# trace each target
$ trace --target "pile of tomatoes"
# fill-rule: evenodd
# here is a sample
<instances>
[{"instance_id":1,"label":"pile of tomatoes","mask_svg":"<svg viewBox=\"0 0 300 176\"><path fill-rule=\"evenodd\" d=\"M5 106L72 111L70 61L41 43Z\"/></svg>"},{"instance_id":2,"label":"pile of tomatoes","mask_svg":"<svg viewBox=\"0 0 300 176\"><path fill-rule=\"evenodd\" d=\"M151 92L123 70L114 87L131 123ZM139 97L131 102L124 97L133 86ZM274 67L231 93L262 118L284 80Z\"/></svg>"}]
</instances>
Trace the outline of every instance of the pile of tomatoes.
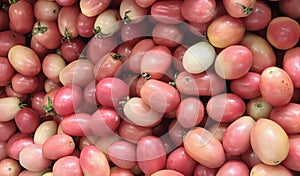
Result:
<instances>
[{"instance_id":1,"label":"pile of tomatoes","mask_svg":"<svg viewBox=\"0 0 300 176\"><path fill-rule=\"evenodd\" d=\"M300 29L299 25L300 13L300 0L0 0L0 176L110 176L132 175L173 176L239 176L274 175L291 176L300 174Z\"/></svg>"}]
</instances>

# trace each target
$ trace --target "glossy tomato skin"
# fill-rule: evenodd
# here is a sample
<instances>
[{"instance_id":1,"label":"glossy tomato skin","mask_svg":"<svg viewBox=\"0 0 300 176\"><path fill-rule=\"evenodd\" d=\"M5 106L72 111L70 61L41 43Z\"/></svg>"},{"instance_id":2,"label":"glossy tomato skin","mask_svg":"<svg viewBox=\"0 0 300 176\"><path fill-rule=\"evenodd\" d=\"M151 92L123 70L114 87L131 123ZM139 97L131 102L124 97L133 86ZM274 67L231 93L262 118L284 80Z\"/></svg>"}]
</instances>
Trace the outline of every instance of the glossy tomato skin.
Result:
<instances>
[{"instance_id":1,"label":"glossy tomato skin","mask_svg":"<svg viewBox=\"0 0 300 176\"><path fill-rule=\"evenodd\" d=\"M244 153L249 150L251 146L250 143L250 134L253 127L255 123L255 121L252 117L248 116L244 116L239 118L233 122L229 125L224 133L224 134L222 142L224 149L228 154L235 156L240 155Z\"/></svg>"},{"instance_id":2,"label":"glossy tomato skin","mask_svg":"<svg viewBox=\"0 0 300 176\"><path fill-rule=\"evenodd\" d=\"M78 32L76 27L77 21L76 22L78 14L79 16L80 11L79 7L76 5L73 5L69 6L65 6L61 8L59 12L57 21L60 34L66 39L68 40L72 38L76 38L78 36Z\"/></svg>"},{"instance_id":3,"label":"glossy tomato skin","mask_svg":"<svg viewBox=\"0 0 300 176\"><path fill-rule=\"evenodd\" d=\"M254 126L251 131L250 138L250 142L253 150L257 155L260 160L264 163L270 165L277 165L281 163L287 156L289 152L289 140L288 136L282 127L281 127L275 122L269 119L261 118L256 121L256 122ZM268 143L264 142L268 140Z\"/></svg>"},{"instance_id":4,"label":"glossy tomato skin","mask_svg":"<svg viewBox=\"0 0 300 176\"><path fill-rule=\"evenodd\" d=\"M42 69L44 74L47 78L53 82L59 83L59 74L62 69L66 66L66 63L63 57L60 55L53 53L48 53L44 58L42 62Z\"/></svg>"},{"instance_id":5,"label":"glossy tomato skin","mask_svg":"<svg viewBox=\"0 0 300 176\"><path fill-rule=\"evenodd\" d=\"M24 34L31 32L32 27L34 22L33 8L31 4L26 1L19 1L17 2L12 4L9 8L9 16L10 24L9 22L10 29L19 33Z\"/></svg>"},{"instance_id":6,"label":"glossy tomato skin","mask_svg":"<svg viewBox=\"0 0 300 176\"><path fill-rule=\"evenodd\" d=\"M220 122L231 122L237 119L243 115L246 110L246 106L243 100L238 96L234 94L230 93L223 93L225 94L221 94L211 97L208 102L206 107L208 115L214 120Z\"/></svg>"},{"instance_id":7,"label":"glossy tomato skin","mask_svg":"<svg viewBox=\"0 0 300 176\"><path fill-rule=\"evenodd\" d=\"M91 135L92 133L90 127L91 115L86 113L75 113L65 116L61 122L62 131L67 134L71 135L72 136L80 136Z\"/></svg>"},{"instance_id":8,"label":"glossy tomato skin","mask_svg":"<svg viewBox=\"0 0 300 176\"><path fill-rule=\"evenodd\" d=\"M4 31L8 29L9 27L9 16L7 12L3 10L0 10L0 22L1 20L0 25L0 31Z\"/></svg>"},{"instance_id":9,"label":"glossy tomato skin","mask_svg":"<svg viewBox=\"0 0 300 176\"><path fill-rule=\"evenodd\" d=\"M256 4L256 0L240 0L236 1L232 0L224 0L222 1L227 12L227 13L233 17L238 18L249 16L253 11L253 7L254 8Z\"/></svg>"},{"instance_id":10,"label":"glossy tomato skin","mask_svg":"<svg viewBox=\"0 0 300 176\"><path fill-rule=\"evenodd\" d=\"M189 156L184 149L184 147L178 147L178 148L171 152L167 158L166 164L166 168L168 169L175 170L183 174L184 175L192 175L195 167L197 163L196 162L196 161Z\"/></svg>"},{"instance_id":11,"label":"glossy tomato skin","mask_svg":"<svg viewBox=\"0 0 300 176\"><path fill-rule=\"evenodd\" d=\"M247 165L250 169L251 168L260 163L262 163L261 161L252 149L251 147L247 152L243 153L241 156L242 161L244 161Z\"/></svg>"},{"instance_id":12,"label":"glossy tomato skin","mask_svg":"<svg viewBox=\"0 0 300 176\"><path fill-rule=\"evenodd\" d=\"M65 115L72 114L80 104L82 99L82 91L80 87L76 85L66 85L59 89L55 96L53 101L54 107L55 112L60 115Z\"/></svg>"},{"instance_id":13,"label":"glossy tomato skin","mask_svg":"<svg viewBox=\"0 0 300 176\"><path fill-rule=\"evenodd\" d=\"M4 98L0 98L0 113L3 114L0 119L0 122L6 122L12 120L19 110L21 109L19 105L20 103L20 99L16 97L2 97Z\"/></svg>"},{"instance_id":14,"label":"glossy tomato skin","mask_svg":"<svg viewBox=\"0 0 300 176\"><path fill-rule=\"evenodd\" d=\"M216 176L230 175L231 176L248 176L249 174L249 170L246 164L241 161L233 160L229 160L231 161L228 161L222 166L221 167L216 174Z\"/></svg>"},{"instance_id":15,"label":"glossy tomato skin","mask_svg":"<svg viewBox=\"0 0 300 176\"><path fill-rule=\"evenodd\" d=\"M198 127L188 131L183 141L184 148L188 154L190 156L195 160L201 164L207 167L212 168L217 168L221 166L225 161L225 153L222 145L220 142L212 133L205 129L201 127Z\"/></svg>"},{"instance_id":16,"label":"glossy tomato skin","mask_svg":"<svg viewBox=\"0 0 300 176\"><path fill-rule=\"evenodd\" d=\"M255 173L255 174L263 176L271 176L279 174L282 175L291 176L293 175L290 170L281 164L275 166L271 166L263 163L258 163L260 164L255 165L251 168L250 173L251 174Z\"/></svg>"},{"instance_id":17,"label":"glossy tomato skin","mask_svg":"<svg viewBox=\"0 0 300 176\"><path fill-rule=\"evenodd\" d=\"M24 133L33 133L36 129L40 123L40 119L39 115L36 111L29 107L25 107L21 109L20 110L17 114L16 114L14 119L17 126L20 131Z\"/></svg>"},{"instance_id":18,"label":"glossy tomato skin","mask_svg":"<svg viewBox=\"0 0 300 176\"><path fill-rule=\"evenodd\" d=\"M41 21L42 20L54 21L57 20L58 14L61 7L60 5L53 1L36 1L34 4L33 8L34 16L37 20Z\"/></svg>"},{"instance_id":19,"label":"glossy tomato skin","mask_svg":"<svg viewBox=\"0 0 300 176\"><path fill-rule=\"evenodd\" d=\"M111 0L96 0L98 1L90 0L83 0L81 1L80 1L79 5L82 12L82 13L88 17L93 17L99 14L105 10L110 4L113 1Z\"/></svg>"},{"instance_id":20,"label":"glossy tomato skin","mask_svg":"<svg viewBox=\"0 0 300 176\"><path fill-rule=\"evenodd\" d=\"M194 176L215 176L218 170L219 169L213 168L209 168L202 165L198 163L195 168L194 171Z\"/></svg>"},{"instance_id":21,"label":"glossy tomato skin","mask_svg":"<svg viewBox=\"0 0 300 176\"><path fill-rule=\"evenodd\" d=\"M149 105L154 111L161 112L170 112L176 109L180 102L180 95L178 91L175 88L168 84L158 80L153 79L149 79L151 80L146 81L144 85L142 87L140 91L140 93L141 97L145 103Z\"/></svg>"},{"instance_id":22,"label":"glossy tomato skin","mask_svg":"<svg viewBox=\"0 0 300 176\"><path fill-rule=\"evenodd\" d=\"M80 164L84 175L97 176L109 176L110 174L110 169L109 164L106 157L104 153L96 147L94 146L85 146L81 151L79 159L80 159Z\"/></svg>"},{"instance_id":23,"label":"glossy tomato skin","mask_svg":"<svg viewBox=\"0 0 300 176\"><path fill-rule=\"evenodd\" d=\"M35 76L25 76L21 74L17 73L12 77L11 82L12 89L17 93L22 94L27 94L32 93L38 88L39 82L38 78Z\"/></svg>"},{"instance_id":24,"label":"glossy tomato skin","mask_svg":"<svg viewBox=\"0 0 300 176\"><path fill-rule=\"evenodd\" d=\"M140 139L137 144L136 155L137 163L143 173L148 174L153 174L153 173L162 169L165 168L166 158L166 151L162 142L159 137L151 136L145 136Z\"/></svg>"},{"instance_id":25,"label":"glossy tomato skin","mask_svg":"<svg viewBox=\"0 0 300 176\"><path fill-rule=\"evenodd\" d=\"M279 2L279 8L281 12L287 16L288 16L295 19L300 18L300 6L299 1L295 0L285 0L287 1Z\"/></svg>"},{"instance_id":26,"label":"glossy tomato skin","mask_svg":"<svg viewBox=\"0 0 300 176\"><path fill-rule=\"evenodd\" d=\"M17 160L9 158L6 158L0 161L0 174L3 175L19 175L19 173L20 173L22 169L21 166Z\"/></svg>"},{"instance_id":27,"label":"glossy tomato skin","mask_svg":"<svg viewBox=\"0 0 300 176\"><path fill-rule=\"evenodd\" d=\"M94 75L97 81L99 81L104 78L107 77L114 77L121 67L123 63L117 53L114 53L112 52L105 55L100 59L97 62L94 67Z\"/></svg>"},{"instance_id":28,"label":"glossy tomato skin","mask_svg":"<svg viewBox=\"0 0 300 176\"><path fill-rule=\"evenodd\" d=\"M20 153L25 147L30 145L34 143L33 138L34 137L28 136L27 137L23 137L19 139L18 139L12 143L8 148L7 146L7 152L8 156L14 159L19 160Z\"/></svg>"},{"instance_id":29,"label":"glossy tomato skin","mask_svg":"<svg viewBox=\"0 0 300 176\"><path fill-rule=\"evenodd\" d=\"M294 135L289 135L289 142L290 146L288 155L286 159L284 160L282 164L289 169L300 172L299 166L299 162L300 158L299 152L300 148L299 149L300 138L299 134L292 134Z\"/></svg>"},{"instance_id":30,"label":"glossy tomato skin","mask_svg":"<svg viewBox=\"0 0 300 176\"><path fill-rule=\"evenodd\" d=\"M152 176L166 176L170 175L175 176L182 176L184 175L179 172L175 170L169 169L164 169L159 171L158 171L152 174Z\"/></svg>"},{"instance_id":31,"label":"glossy tomato skin","mask_svg":"<svg viewBox=\"0 0 300 176\"><path fill-rule=\"evenodd\" d=\"M82 37L92 37L94 35L93 31L94 23L96 19L96 16L92 17L89 17L85 15L84 15L81 11L78 15L76 23L76 28L78 32L78 34Z\"/></svg>"},{"instance_id":32,"label":"glossy tomato skin","mask_svg":"<svg viewBox=\"0 0 300 176\"><path fill-rule=\"evenodd\" d=\"M3 57L7 57L7 55L9 51L14 45L19 45L17 44L24 45L26 44L25 35L19 33L11 30L7 30L5 31L0 32L0 56Z\"/></svg>"},{"instance_id":33,"label":"glossy tomato skin","mask_svg":"<svg viewBox=\"0 0 300 176\"><path fill-rule=\"evenodd\" d=\"M182 3L181 10L182 16L187 20L191 22L204 23L208 22L209 21L213 18L216 6L216 2L212 0L187 0Z\"/></svg>"},{"instance_id":34,"label":"glossy tomato skin","mask_svg":"<svg viewBox=\"0 0 300 176\"><path fill-rule=\"evenodd\" d=\"M294 88L293 83L290 77L287 73L287 72L282 69L278 67L272 66L274 67L269 67L264 70L261 75L260 89L262 97L266 99L269 104L273 106L281 106L287 104L291 99L293 95Z\"/></svg>"},{"instance_id":35,"label":"glossy tomato skin","mask_svg":"<svg viewBox=\"0 0 300 176\"><path fill-rule=\"evenodd\" d=\"M65 175L82 176L83 176L83 173L80 165L79 158L75 156L66 156L61 158L56 161L55 162L53 166L53 174L56 175L62 174Z\"/></svg>"},{"instance_id":36,"label":"glossy tomato skin","mask_svg":"<svg viewBox=\"0 0 300 176\"><path fill-rule=\"evenodd\" d=\"M61 43L60 48L61 54L65 61L67 62L71 62L79 58L81 53L85 46L85 44L81 38L77 37L75 38L74 38L69 41L63 41L65 42Z\"/></svg>"},{"instance_id":37,"label":"glossy tomato skin","mask_svg":"<svg viewBox=\"0 0 300 176\"><path fill-rule=\"evenodd\" d=\"M0 79L0 86L6 86L11 79L15 73L15 70L14 69L7 58L5 57L0 57L0 74L2 75Z\"/></svg>"},{"instance_id":38,"label":"glossy tomato skin","mask_svg":"<svg viewBox=\"0 0 300 176\"><path fill-rule=\"evenodd\" d=\"M16 132L17 128L17 127L13 120L5 122L0 122L0 131L2 135L1 135L0 139L1 141L5 141L9 140L10 137Z\"/></svg>"},{"instance_id":39,"label":"glossy tomato skin","mask_svg":"<svg viewBox=\"0 0 300 176\"><path fill-rule=\"evenodd\" d=\"M300 70L300 47L297 47L290 49L285 52L283 59L283 68L289 75L293 82L294 87L296 88L300 88L300 82L297 76L295 75L298 75Z\"/></svg>"},{"instance_id":40,"label":"glossy tomato skin","mask_svg":"<svg viewBox=\"0 0 300 176\"><path fill-rule=\"evenodd\" d=\"M299 121L300 105L295 103L288 103L288 104L284 106L276 107L273 109L272 110L269 117L270 117L270 119L276 122L289 134L299 133L300 131L300 123Z\"/></svg>"},{"instance_id":41,"label":"glossy tomato skin","mask_svg":"<svg viewBox=\"0 0 300 176\"><path fill-rule=\"evenodd\" d=\"M150 12L151 16L158 21L163 23L174 24L181 22L185 20L182 15L181 10L182 5L183 1L178 0L174 1L175 0L169 1L171 0L167 0L165 1L156 1L151 7Z\"/></svg>"}]
</instances>

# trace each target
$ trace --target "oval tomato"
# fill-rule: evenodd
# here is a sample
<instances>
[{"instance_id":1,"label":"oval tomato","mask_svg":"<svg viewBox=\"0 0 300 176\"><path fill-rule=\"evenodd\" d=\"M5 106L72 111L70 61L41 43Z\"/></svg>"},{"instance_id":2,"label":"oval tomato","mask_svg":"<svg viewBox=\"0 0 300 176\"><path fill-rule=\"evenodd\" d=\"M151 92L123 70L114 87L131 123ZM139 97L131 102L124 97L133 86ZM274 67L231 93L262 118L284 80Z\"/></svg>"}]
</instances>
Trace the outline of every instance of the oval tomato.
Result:
<instances>
[{"instance_id":1,"label":"oval tomato","mask_svg":"<svg viewBox=\"0 0 300 176\"><path fill-rule=\"evenodd\" d=\"M185 20L182 15L181 10L182 5L183 1L179 0L167 0L165 1L158 1L153 4L152 4L150 12L151 16L158 21L164 23L172 24L176 24L181 22Z\"/></svg>"},{"instance_id":2,"label":"oval tomato","mask_svg":"<svg viewBox=\"0 0 300 176\"><path fill-rule=\"evenodd\" d=\"M0 86L6 86L11 79L15 73L15 71L13 67L10 63L8 59L4 57L1 57L0 55L0 74L2 75L0 79Z\"/></svg>"},{"instance_id":3,"label":"oval tomato","mask_svg":"<svg viewBox=\"0 0 300 176\"><path fill-rule=\"evenodd\" d=\"M223 0L223 3L225 8L229 15L231 15L233 17L237 18L249 16L253 11L254 8L256 4L256 0L237 0L239 1L233 0Z\"/></svg>"},{"instance_id":4,"label":"oval tomato","mask_svg":"<svg viewBox=\"0 0 300 176\"><path fill-rule=\"evenodd\" d=\"M63 132L72 136L87 136L92 134L91 131L90 127L91 115L86 113L75 113L65 116L61 122L61 127Z\"/></svg>"},{"instance_id":5,"label":"oval tomato","mask_svg":"<svg viewBox=\"0 0 300 176\"><path fill-rule=\"evenodd\" d=\"M21 109L20 104L21 103L19 98L15 97L2 97L4 98L0 98L0 113L2 114L0 118L0 122L6 122L12 120L15 116L20 110Z\"/></svg>"},{"instance_id":6,"label":"oval tomato","mask_svg":"<svg viewBox=\"0 0 300 176\"><path fill-rule=\"evenodd\" d=\"M93 17L99 14L105 10L108 7L112 1L112 0L82 0L79 2L79 6L81 10L81 11L85 16L89 17Z\"/></svg>"},{"instance_id":7,"label":"oval tomato","mask_svg":"<svg viewBox=\"0 0 300 176\"><path fill-rule=\"evenodd\" d=\"M9 51L13 46L18 45L25 45L26 43L25 35L23 35L17 32L11 30L7 30L7 31L0 32L0 56L3 57L7 57Z\"/></svg>"},{"instance_id":8,"label":"oval tomato","mask_svg":"<svg viewBox=\"0 0 300 176\"><path fill-rule=\"evenodd\" d=\"M283 58L283 68L289 75L293 82L294 87L296 88L300 88L300 82L297 76L300 71L300 47L297 47L287 50L286 51Z\"/></svg>"},{"instance_id":9,"label":"oval tomato","mask_svg":"<svg viewBox=\"0 0 300 176\"><path fill-rule=\"evenodd\" d=\"M79 176L83 176L83 173L80 165L79 158L75 156L66 156L61 158L56 161L55 162L53 166L53 175L60 175L58 174L66 175ZM45 173L43 176L47 176Z\"/></svg>"},{"instance_id":10,"label":"oval tomato","mask_svg":"<svg viewBox=\"0 0 300 176\"><path fill-rule=\"evenodd\" d=\"M282 164L289 169L300 172L299 165L300 156L299 152L300 148L299 149L300 140L300 136L299 134L289 135L289 146L290 144L289 152L286 158L283 162Z\"/></svg>"}]
</instances>

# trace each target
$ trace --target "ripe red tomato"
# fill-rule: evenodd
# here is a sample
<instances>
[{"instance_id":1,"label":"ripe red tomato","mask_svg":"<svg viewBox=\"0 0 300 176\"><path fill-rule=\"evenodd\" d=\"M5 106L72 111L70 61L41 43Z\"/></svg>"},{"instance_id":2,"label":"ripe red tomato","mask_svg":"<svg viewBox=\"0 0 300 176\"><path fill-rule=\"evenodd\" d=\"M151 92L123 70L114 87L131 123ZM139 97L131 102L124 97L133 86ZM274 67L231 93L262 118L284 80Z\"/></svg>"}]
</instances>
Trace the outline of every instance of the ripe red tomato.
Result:
<instances>
[{"instance_id":1,"label":"ripe red tomato","mask_svg":"<svg viewBox=\"0 0 300 176\"><path fill-rule=\"evenodd\" d=\"M21 108L15 116L14 120L19 130L24 133L34 133L38 126L39 126L40 122L40 118L37 112L31 108L27 107Z\"/></svg>"},{"instance_id":2,"label":"ripe red tomato","mask_svg":"<svg viewBox=\"0 0 300 176\"><path fill-rule=\"evenodd\" d=\"M299 163L298 161L300 160L299 149L300 139L300 135L298 134L292 134L294 135L289 135L289 151L288 155L285 159L282 164L289 169L296 171L300 171L299 167Z\"/></svg>"},{"instance_id":3,"label":"ripe red tomato","mask_svg":"<svg viewBox=\"0 0 300 176\"><path fill-rule=\"evenodd\" d=\"M4 31L8 29L9 27L9 16L7 12L3 10L0 10L0 31Z\"/></svg>"},{"instance_id":4,"label":"ripe red tomato","mask_svg":"<svg viewBox=\"0 0 300 176\"><path fill-rule=\"evenodd\" d=\"M300 88L300 82L297 75L299 74L300 70L300 47L297 47L287 50L286 51L283 58L283 68L289 75L293 82L293 84L295 88Z\"/></svg>"},{"instance_id":5,"label":"ripe red tomato","mask_svg":"<svg viewBox=\"0 0 300 176\"><path fill-rule=\"evenodd\" d=\"M67 115L62 119L61 124L62 131L67 134L73 136L88 136L92 134L90 126L91 116L90 114L84 113L72 113L74 114Z\"/></svg>"},{"instance_id":6,"label":"ripe red tomato","mask_svg":"<svg viewBox=\"0 0 300 176\"><path fill-rule=\"evenodd\" d=\"M0 86L6 86L11 79L15 73L15 70L14 69L7 58L3 57L0 57L0 74L2 75L0 79Z\"/></svg>"},{"instance_id":7,"label":"ripe red tomato","mask_svg":"<svg viewBox=\"0 0 300 176\"><path fill-rule=\"evenodd\" d=\"M9 120L11 121L4 122L0 122L0 131L2 135L1 134L0 139L1 141L5 141L9 140L12 135L16 132L17 128L16 124L12 121L14 120Z\"/></svg>"},{"instance_id":8,"label":"ripe red tomato","mask_svg":"<svg viewBox=\"0 0 300 176\"><path fill-rule=\"evenodd\" d=\"M3 57L7 57L7 55L10 49L14 46L19 44L21 45L25 45L26 43L26 41L25 36L17 32L10 30L6 30L8 31L4 31L0 32L0 56Z\"/></svg>"},{"instance_id":9,"label":"ripe red tomato","mask_svg":"<svg viewBox=\"0 0 300 176\"><path fill-rule=\"evenodd\" d=\"M80 10L78 6L77 5L73 5L71 6L65 6L61 8L59 12L57 21L58 27L60 33L64 38L65 39L69 41L71 38L75 38L78 36L78 32L76 27L77 23L77 18L80 12Z\"/></svg>"},{"instance_id":10,"label":"ripe red tomato","mask_svg":"<svg viewBox=\"0 0 300 176\"><path fill-rule=\"evenodd\" d=\"M69 41L63 41L63 43L61 43L60 48L61 55L64 59L65 61L69 63L80 58L82 52L85 46L85 44L81 38L77 37L75 38L73 38Z\"/></svg>"},{"instance_id":11,"label":"ripe red tomato","mask_svg":"<svg viewBox=\"0 0 300 176\"><path fill-rule=\"evenodd\" d=\"M249 174L249 169L245 163L241 161L235 160L229 160L231 161L227 161L223 166L221 166L216 174L216 176L230 175L233 176L248 176Z\"/></svg>"},{"instance_id":12,"label":"ripe red tomato","mask_svg":"<svg viewBox=\"0 0 300 176\"><path fill-rule=\"evenodd\" d=\"M95 34L93 33L94 23L95 21L97 16L91 17L89 17L85 15L81 12L80 12L77 18L76 28L78 32L78 34L82 37L91 37Z\"/></svg>"},{"instance_id":13,"label":"ripe red tomato","mask_svg":"<svg viewBox=\"0 0 300 176\"><path fill-rule=\"evenodd\" d=\"M223 0L223 3L226 10L228 14L232 16L233 17L237 18L249 16L253 11L254 8L256 4L256 0Z\"/></svg>"},{"instance_id":14,"label":"ripe red tomato","mask_svg":"<svg viewBox=\"0 0 300 176\"><path fill-rule=\"evenodd\" d=\"M153 18L160 22L165 23L172 24L176 24L181 22L185 20L183 16L182 15L181 10L183 1L179 0L173 1L175 0L167 0L165 1L158 1L154 3L151 7L150 13Z\"/></svg>"},{"instance_id":15,"label":"ripe red tomato","mask_svg":"<svg viewBox=\"0 0 300 176\"><path fill-rule=\"evenodd\" d=\"M34 16L37 20L42 21L46 20L49 21L53 21L57 20L59 11L61 8L61 6L54 1L36 1L34 4L33 8Z\"/></svg>"},{"instance_id":16,"label":"ripe red tomato","mask_svg":"<svg viewBox=\"0 0 300 176\"><path fill-rule=\"evenodd\" d=\"M183 33L176 25L161 23L157 23L154 27L152 31L152 37L154 41L157 45L160 45L165 46L169 48L173 48L178 46L182 43L183 39L184 38Z\"/></svg>"},{"instance_id":17,"label":"ripe red tomato","mask_svg":"<svg viewBox=\"0 0 300 176\"><path fill-rule=\"evenodd\" d=\"M83 176L83 173L80 164L79 158L75 156L66 156L57 160L53 165L53 169L52 171L54 175L58 175L61 174L66 175L79 176Z\"/></svg>"},{"instance_id":18,"label":"ripe red tomato","mask_svg":"<svg viewBox=\"0 0 300 176\"><path fill-rule=\"evenodd\" d=\"M39 82L38 78L35 76L27 76L17 73L11 79L11 86L13 90L17 93L22 94L27 94L32 93L38 88Z\"/></svg>"}]
</instances>

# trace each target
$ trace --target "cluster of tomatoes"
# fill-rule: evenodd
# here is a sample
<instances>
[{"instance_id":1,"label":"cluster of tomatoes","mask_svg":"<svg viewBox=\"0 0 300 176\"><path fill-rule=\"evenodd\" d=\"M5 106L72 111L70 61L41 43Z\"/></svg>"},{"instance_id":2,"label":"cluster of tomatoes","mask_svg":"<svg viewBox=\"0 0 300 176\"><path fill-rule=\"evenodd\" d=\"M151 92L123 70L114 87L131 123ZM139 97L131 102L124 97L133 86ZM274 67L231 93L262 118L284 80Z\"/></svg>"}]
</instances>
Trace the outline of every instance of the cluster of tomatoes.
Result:
<instances>
[{"instance_id":1,"label":"cluster of tomatoes","mask_svg":"<svg viewBox=\"0 0 300 176\"><path fill-rule=\"evenodd\" d=\"M155 176L238 176L273 175L292 176L300 173L300 55L299 37L300 0L17 0L1 0L0 16L0 176L7 176L88 176L150 175Z\"/></svg>"}]
</instances>

